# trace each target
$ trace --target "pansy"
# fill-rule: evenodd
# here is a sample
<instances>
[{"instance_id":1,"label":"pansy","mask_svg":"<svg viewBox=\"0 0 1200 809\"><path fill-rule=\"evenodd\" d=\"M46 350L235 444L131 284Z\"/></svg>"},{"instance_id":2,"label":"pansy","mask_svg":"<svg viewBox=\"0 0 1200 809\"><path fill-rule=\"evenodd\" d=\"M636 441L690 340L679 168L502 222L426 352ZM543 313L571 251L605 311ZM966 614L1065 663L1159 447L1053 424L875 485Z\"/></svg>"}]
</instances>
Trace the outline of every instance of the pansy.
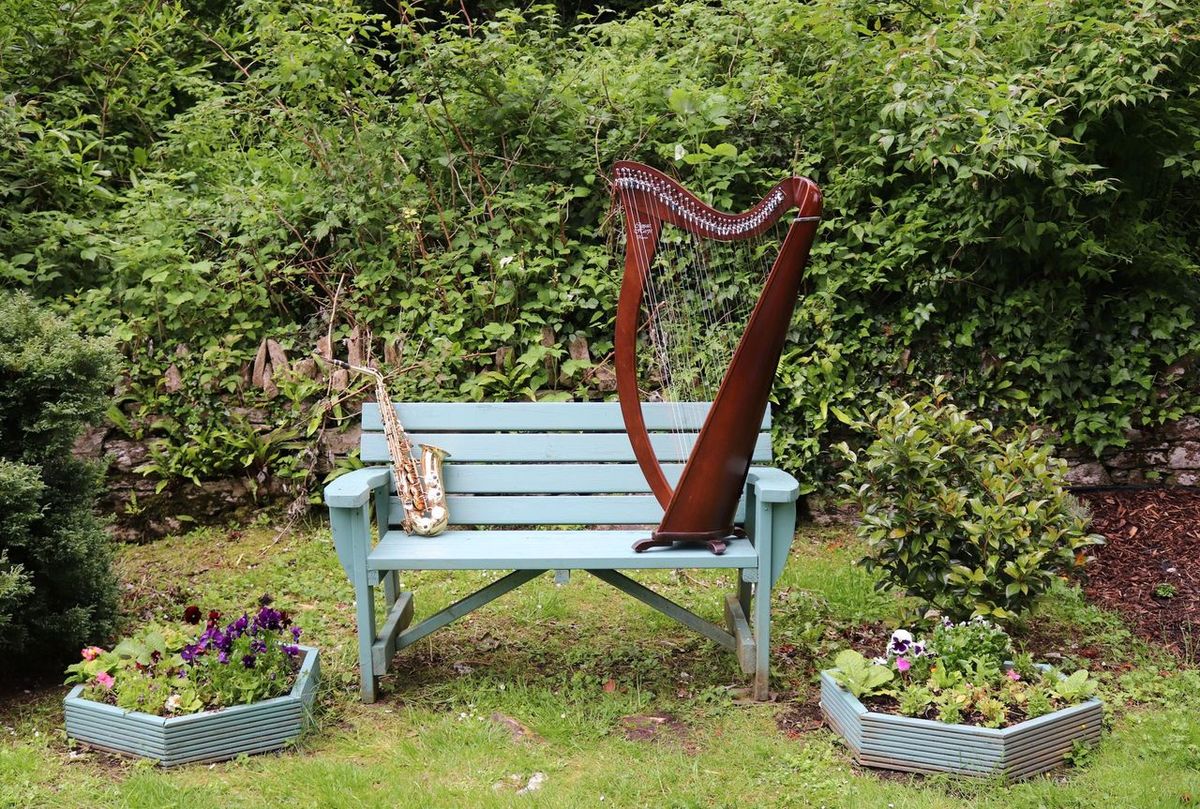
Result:
<instances>
[{"instance_id":1,"label":"pansy","mask_svg":"<svg viewBox=\"0 0 1200 809\"><path fill-rule=\"evenodd\" d=\"M898 629L892 633L887 649L889 656L894 656L906 654L913 641L913 637L911 633L906 630Z\"/></svg>"},{"instance_id":2,"label":"pansy","mask_svg":"<svg viewBox=\"0 0 1200 809\"><path fill-rule=\"evenodd\" d=\"M189 624L198 624L201 617L201 609L196 605L190 605L184 609L183 620Z\"/></svg>"},{"instance_id":3,"label":"pansy","mask_svg":"<svg viewBox=\"0 0 1200 809\"><path fill-rule=\"evenodd\" d=\"M243 666L248 669L254 668L256 662L256 658L253 654L248 654L242 657L242 662Z\"/></svg>"}]
</instances>

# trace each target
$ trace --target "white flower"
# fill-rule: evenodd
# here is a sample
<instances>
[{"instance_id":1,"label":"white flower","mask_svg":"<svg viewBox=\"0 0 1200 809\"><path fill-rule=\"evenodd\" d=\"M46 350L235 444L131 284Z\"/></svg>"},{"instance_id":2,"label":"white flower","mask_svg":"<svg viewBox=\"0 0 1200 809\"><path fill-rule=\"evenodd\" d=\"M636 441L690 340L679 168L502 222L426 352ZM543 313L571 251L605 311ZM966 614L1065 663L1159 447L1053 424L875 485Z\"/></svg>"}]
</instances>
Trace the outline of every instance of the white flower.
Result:
<instances>
[{"instance_id":1,"label":"white flower","mask_svg":"<svg viewBox=\"0 0 1200 809\"><path fill-rule=\"evenodd\" d=\"M165 708L168 712L174 713L180 710L182 706L182 698L177 694L172 694L166 699Z\"/></svg>"}]
</instances>

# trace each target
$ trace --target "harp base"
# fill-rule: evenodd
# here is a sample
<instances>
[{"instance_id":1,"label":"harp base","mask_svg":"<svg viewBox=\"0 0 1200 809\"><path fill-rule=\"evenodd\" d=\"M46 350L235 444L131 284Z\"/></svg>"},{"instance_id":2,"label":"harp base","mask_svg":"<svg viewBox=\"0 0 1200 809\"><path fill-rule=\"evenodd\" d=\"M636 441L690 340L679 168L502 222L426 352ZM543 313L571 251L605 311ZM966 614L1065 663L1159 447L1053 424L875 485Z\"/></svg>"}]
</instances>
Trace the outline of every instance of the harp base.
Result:
<instances>
[{"instance_id":1,"label":"harp base","mask_svg":"<svg viewBox=\"0 0 1200 809\"><path fill-rule=\"evenodd\" d=\"M640 553L654 547L673 547L676 543L689 544L703 544L715 555L723 555L728 545L728 540L746 538L747 534L743 529L734 526L722 530L705 532L684 532L654 531L649 538L636 541L632 547L635 552Z\"/></svg>"}]
</instances>

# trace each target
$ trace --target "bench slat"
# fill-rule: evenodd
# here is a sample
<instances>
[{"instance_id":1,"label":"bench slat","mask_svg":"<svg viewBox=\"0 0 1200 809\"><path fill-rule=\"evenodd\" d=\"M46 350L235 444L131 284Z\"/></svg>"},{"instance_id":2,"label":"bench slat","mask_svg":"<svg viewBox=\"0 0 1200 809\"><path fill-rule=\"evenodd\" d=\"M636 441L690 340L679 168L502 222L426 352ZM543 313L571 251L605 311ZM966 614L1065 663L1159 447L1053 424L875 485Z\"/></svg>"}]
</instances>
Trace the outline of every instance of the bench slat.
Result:
<instances>
[{"instance_id":1,"label":"bench slat","mask_svg":"<svg viewBox=\"0 0 1200 809\"><path fill-rule=\"evenodd\" d=\"M557 403L525 402L521 403L400 403L396 408L405 429L411 432L444 432L466 431L493 432L509 430L625 431L617 402L588 403L574 402ZM672 405L664 403L644 403L643 414L648 430L700 429L711 404L707 401ZM362 412L362 426L365 431L373 432L382 430L377 403L365 403ZM770 411L768 407L762 422L763 429L770 429Z\"/></svg>"},{"instance_id":2,"label":"bench slat","mask_svg":"<svg viewBox=\"0 0 1200 809\"><path fill-rule=\"evenodd\" d=\"M528 495L506 496L476 495L448 495L448 504L452 523L456 525L536 525L656 524L662 519L663 511L654 495ZM391 514L397 518L401 513L394 509Z\"/></svg>"},{"instance_id":3,"label":"bench slat","mask_svg":"<svg viewBox=\"0 0 1200 809\"><path fill-rule=\"evenodd\" d=\"M451 495L446 498L452 525L461 526L485 525L656 525L662 518L663 512L655 497L651 495ZM401 525L403 510L398 497L392 496L390 500L389 523L393 526ZM740 503L734 522L744 522L744 503Z\"/></svg>"},{"instance_id":4,"label":"bench slat","mask_svg":"<svg viewBox=\"0 0 1200 809\"><path fill-rule=\"evenodd\" d=\"M547 464L456 464L451 460L444 466L446 491L452 493L517 494L554 494L595 493L638 494L652 491L637 464L571 464L567 465ZM667 464L662 467L669 482L675 483L683 469L683 464Z\"/></svg>"},{"instance_id":5,"label":"bench slat","mask_svg":"<svg viewBox=\"0 0 1200 809\"><path fill-rule=\"evenodd\" d=\"M628 437L623 433L414 433L409 434L413 444L430 444L447 450L453 457L449 463L492 462L574 462L607 461L631 462L635 458ZM663 462L684 461L695 437L657 433L650 436L656 456ZM386 462L390 459L384 434L363 432L361 443L361 459L367 463ZM759 433L752 458L755 463L769 463L771 459L770 434Z\"/></svg>"},{"instance_id":6,"label":"bench slat","mask_svg":"<svg viewBox=\"0 0 1200 809\"><path fill-rule=\"evenodd\" d=\"M753 568L758 564L756 552L749 540L732 540L723 556L714 555L705 548L655 548L640 554L632 552L631 543L648 535L646 530L564 531L529 530L491 531L452 531L433 537L410 537L398 531L388 531L370 554L367 567L372 570L421 569L457 570L462 569L502 570L536 569L735 568Z\"/></svg>"}]
</instances>

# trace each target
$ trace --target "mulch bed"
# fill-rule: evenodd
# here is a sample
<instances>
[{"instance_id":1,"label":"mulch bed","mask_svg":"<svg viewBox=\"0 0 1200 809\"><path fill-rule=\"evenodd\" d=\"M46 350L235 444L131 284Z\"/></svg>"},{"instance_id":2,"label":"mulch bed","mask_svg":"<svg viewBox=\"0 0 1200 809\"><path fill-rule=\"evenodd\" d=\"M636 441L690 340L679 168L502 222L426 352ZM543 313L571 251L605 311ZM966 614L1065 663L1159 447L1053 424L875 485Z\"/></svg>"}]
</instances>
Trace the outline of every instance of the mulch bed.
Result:
<instances>
[{"instance_id":1,"label":"mulch bed","mask_svg":"<svg viewBox=\"0 0 1200 809\"><path fill-rule=\"evenodd\" d=\"M1093 511L1092 531L1106 536L1107 544L1094 549L1095 560L1087 566L1086 595L1091 602L1124 614L1138 636L1170 646L1188 662L1200 663L1200 491L1184 489L1150 489L1080 493L1079 498Z\"/></svg>"}]
</instances>

